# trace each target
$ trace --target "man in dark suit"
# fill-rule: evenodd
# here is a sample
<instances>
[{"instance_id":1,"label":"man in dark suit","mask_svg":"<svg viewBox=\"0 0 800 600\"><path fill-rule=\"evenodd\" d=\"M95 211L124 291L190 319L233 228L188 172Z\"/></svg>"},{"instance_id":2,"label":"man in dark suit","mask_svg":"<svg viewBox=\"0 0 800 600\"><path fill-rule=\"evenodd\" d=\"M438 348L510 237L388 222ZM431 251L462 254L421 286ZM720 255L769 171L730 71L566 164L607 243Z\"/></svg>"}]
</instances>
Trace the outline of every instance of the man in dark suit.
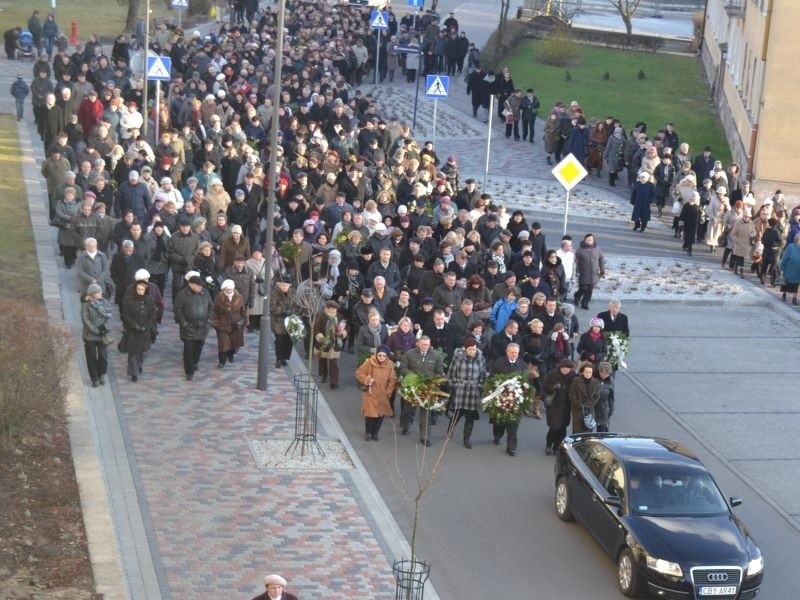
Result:
<instances>
[{"instance_id":1,"label":"man in dark suit","mask_svg":"<svg viewBox=\"0 0 800 600\"><path fill-rule=\"evenodd\" d=\"M431 339L423 334L417 341L416 347L409 350L403 354L400 360L399 373L402 377L412 372L417 373L427 378L444 376L444 367L441 359L431 346ZM403 398L401 406L401 415L400 419L402 435L407 436L417 408ZM420 408L420 422L419 426L420 436L419 440L421 444L430 447L431 443L429 435L429 413L426 409Z\"/></svg>"},{"instance_id":2,"label":"man in dark suit","mask_svg":"<svg viewBox=\"0 0 800 600\"><path fill-rule=\"evenodd\" d=\"M514 343L521 347L522 339L518 332L519 324L515 319L509 319L503 330L494 334L490 339L489 354L490 360L501 359L506 356L507 345Z\"/></svg>"},{"instance_id":3,"label":"man in dark suit","mask_svg":"<svg viewBox=\"0 0 800 600\"><path fill-rule=\"evenodd\" d=\"M491 374L494 375L500 373L520 373L520 381L527 381L528 377L528 371L526 363L519 357L520 345L516 343L509 343L505 349L505 356L494 360L491 367ZM493 443L498 446L501 439L507 432L507 447L506 452L511 456L516 456L517 440L517 434L519 426L519 422L506 424L497 424L493 423Z\"/></svg>"},{"instance_id":4,"label":"man in dark suit","mask_svg":"<svg viewBox=\"0 0 800 600\"><path fill-rule=\"evenodd\" d=\"M248 207L248 221L246 234L252 247L258 240L260 210L265 199L263 187L255 183L254 174L251 172L247 172L243 183L238 185L236 189L242 189L245 193L245 201ZM273 216L264 214L270 222Z\"/></svg>"},{"instance_id":5,"label":"man in dark suit","mask_svg":"<svg viewBox=\"0 0 800 600\"><path fill-rule=\"evenodd\" d=\"M607 311L602 312L597 315L604 323L604 332L618 332L623 334L627 337L630 336L628 321L628 317L624 314L620 312L621 306L621 302L617 299L612 299L609 303L609 307Z\"/></svg>"}]
</instances>

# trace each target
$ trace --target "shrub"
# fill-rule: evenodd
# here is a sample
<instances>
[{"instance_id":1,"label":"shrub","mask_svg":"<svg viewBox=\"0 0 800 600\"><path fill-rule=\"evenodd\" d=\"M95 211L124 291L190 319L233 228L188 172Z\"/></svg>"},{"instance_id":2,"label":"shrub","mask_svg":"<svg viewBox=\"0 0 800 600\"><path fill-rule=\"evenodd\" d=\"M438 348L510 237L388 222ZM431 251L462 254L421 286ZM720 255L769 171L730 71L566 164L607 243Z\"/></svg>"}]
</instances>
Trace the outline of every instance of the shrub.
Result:
<instances>
[{"instance_id":1,"label":"shrub","mask_svg":"<svg viewBox=\"0 0 800 600\"><path fill-rule=\"evenodd\" d=\"M580 63L578 45L573 39L569 32L565 30L561 30L552 34L537 45L537 54L535 58L540 62L547 65L563 67L570 66L578 66Z\"/></svg>"},{"instance_id":2,"label":"shrub","mask_svg":"<svg viewBox=\"0 0 800 600\"><path fill-rule=\"evenodd\" d=\"M504 58L512 53L515 47L521 40L525 38L528 32L528 23L524 21L518 21L512 20L506 22L503 28L494 31L481 50L480 62L485 71L493 70L496 71L500 69L500 64Z\"/></svg>"},{"instance_id":3,"label":"shrub","mask_svg":"<svg viewBox=\"0 0 800 600\"><path fill-rule=\"evenodd\" d=\"M48 406L63 400L66 391L65 376L72 350L72 342L69 332L50 323L43 312L17 300L1 299L0 304L0 402L0 445L11 446L18 430Z\"/></svg>"}]
</instances>

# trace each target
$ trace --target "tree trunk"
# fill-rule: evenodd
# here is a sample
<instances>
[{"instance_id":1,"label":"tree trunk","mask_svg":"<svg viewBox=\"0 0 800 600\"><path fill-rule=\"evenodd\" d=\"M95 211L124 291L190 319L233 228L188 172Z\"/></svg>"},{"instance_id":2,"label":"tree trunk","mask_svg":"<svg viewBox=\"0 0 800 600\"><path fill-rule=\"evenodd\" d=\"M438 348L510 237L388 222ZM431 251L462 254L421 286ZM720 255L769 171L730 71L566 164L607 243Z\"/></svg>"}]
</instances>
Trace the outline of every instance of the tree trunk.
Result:
<instances>
[{"instance_id":1,"label":"tree trunk","mask_svg":"<svg viewBox=\"0 0 800 600\"><path fill-rule=\"evenodd\" d=\"M625 25L628 45L632 45L632 19L630 15L626 16L623 16L623 20Z\"/></svg>"},{"instance_id":2,"label":"tree trunk","mask_svg":"<svg viewBox=\"0 0 800 600\"><path fill-rule=\"evenodd\" d=\"M128 32L134 32L136 28L140 5L140 0L128 0L128 10L127 12L125 30Z\"/></svg>"}]
</instances>

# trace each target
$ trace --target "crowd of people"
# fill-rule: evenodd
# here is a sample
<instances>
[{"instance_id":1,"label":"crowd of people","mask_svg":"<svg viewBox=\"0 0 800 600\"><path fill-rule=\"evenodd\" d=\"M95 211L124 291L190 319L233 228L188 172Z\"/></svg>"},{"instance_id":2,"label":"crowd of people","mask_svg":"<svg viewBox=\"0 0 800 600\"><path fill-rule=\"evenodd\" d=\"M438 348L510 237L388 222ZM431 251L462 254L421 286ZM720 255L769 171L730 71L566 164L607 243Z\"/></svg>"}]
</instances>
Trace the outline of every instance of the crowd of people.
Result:
<instances>
[{"instance_id":1,"label":"crowd of people","mask_svg":"<svg viewBox=\"0 0 800 600\"><path fill-rule=\"evenodd\" d=\"M203 376L202 352L211 327L216 331L219 369L234 361L247 336L268 325L274 337L275 368L285 368L294 348L317 359L319 381L335 390L341 383L361 389L365 441L378 441L383 418L396 416L403 436L418 422L418 442L432 446L431 426L439 415L398 396L399 381L410 373L446 379L450 433L463 418L463 446L469 449L486 377L514 373L533 387L535 399L528 417L547 420L545 452L551 454L568 432L608 431L614 408L614 366L608 360L607 332L631 335L617 299L603 312L590 311L593 290L605 274L605 257L593 234L587 232L575 247L567 234L549 248L541 224L520 210L511 211L460 173L457 156L440 157L432 142L419 139L371 96L355 88L378 60L381 80L434 72L465 73L475 117L494 98L508 138L533 142L540 103L532 88L516 88L509 70L487 74L452 12L442 24L432 11L398 20L390 10L388 34L378 48L369 26L369 9L295 0L289 4L280 106L272 106L277 15L236 5L232 20L206 36L159 25L150 48L172 58L172 80L158 99L130 69L137 37L118 36L109 52L94 36L71 52L39 31L30 85L21 71L12 89L21 120L28 95L46 156L40 171L47 184L49 215L66 268L76 270L88 372L93 386L105 385L109 346L128 354L127 377L135 384L144 373L144 359L169 311L179 326L185 377ZM796 304L800 270L800 207L790 211L781 192L760 203L734 163L725 170L707 147L695 158L670 123L650 136L643 122L626 131L616 118L586 119L578 102L558 103L544 120L542 139L548 164L571 152L599 177L605 168L611 187L623 180L630 186L634 230L646 232L654 205L660 218L670 200L675 234L689 255L695 242L724 248L722 262L744 277L745 260L764 283L782 277L783 297ZM519 423L493 423L493 443L516 455ZM340 379L340 353L354 353L358 368ZM279 147L272 157L266 133L273 118L279 121ZM306 336L294 335L288 317L303 318ZM420 48L419 64L397 46ZM283 578L271 575L270 585L282 594ZM157 140L144 135L145 124L161 131ZM123 336L113 336L115 304ZM276 194L274 210L267 200L270 185ZM264 247L270 229L273 245Z\"/></svg>"},{"instance_id":2,"label":"crowd of people","mask_svg":"<svg viewBox=\"0 0 800 600\"><path fill-rule=\"evenodd\" d=\"M40 168L47 183L50 214L66 269L75 265L84 309L86 352L92 385L104 384L111 303L117 304L124 331L117 348L128 353L128 377L136 383L165 311L168 281L173 315L179 325L186 378L195 378L210 325L217 331L219 369L234 361L247 333L259 331L266 312L275 341L275 368L286 366L294 344L285 318L299 312L298 293L312 291L320 301L304 314L306 333L300 349L317 357L320 382L339 387L341 351L358 354L358 373L347 381L364 389L365 438L378 439L382 417L394 415L397 381L411 371L450 378L453 424L465 417L464 443L468 448L485 376L520 365L537 390L532 416L542 418L541 404L547 404L550 452L576 415L553 408L568 397L549 384L571 360L570 373L579 373L587 360L598 383L614 377L605 361L604 321L590 315L586 332L580 330L575 308L589 309L593 290L605 273L605 258L593 235L586 234L575 249L569 235L549 249L541 225L517 209L510 214L472 179L462 181L456 156L439 157L432 142L415 139L413 131L356 86L382 53L418 43L422 73L465 70L475 112L493 94L508 137L533 141L539 101L530 87L524 96L507 69L483 75L478 52L469 44L453 13L440 26L437 14L389 16L389 32L379 48L369 26L368 9L293 1L287 31L280 106L271 106L277 17L272 11L232 11L232 19L204 37L159 24L150 47L172 58L172 79L161 98L144 95L143 83L129 68L137 37L118 36L109 54L95 36L72 52L57 46L52 61L39 37L30 87L20 72L15 98L31 96L34 120L48 156ZM780 194L760 207L734 164L726 172L707 149L694 159L670 123L649 139L645 123L637 123L627 135L617 119L586 120L578 103L556 104L545 121L543 136L548 163L571 151L599 176L605 167L612 186L624 175L631 187L634 229L645 232L653 203L661 214L668 197L674 199L675 230L689 253L695 238L726 247L723 257L738 273L760 244L759 276L775 278L783 262L786 291L796 297L793 251L779 252L800 230L800 210L790 216ZM430 446L429 416L401 399L399 421L404 435L418 417L420 442ZM391 80L394 68L416 76L416 69L400 54L380 62ZM279 119L278 155L272 158L265 130L273 119ZM143 136L145 120L154 131L158 114L159 139ZM516 452L515 432L508 430L507 452ZM269 306L264 306L267 279L274 282ZM268 187L275 188L276 206L269 212ZM263 248L270 228L274 245ZM697 173L707 177L698 192Z\"/></svg>"}]
</instances>

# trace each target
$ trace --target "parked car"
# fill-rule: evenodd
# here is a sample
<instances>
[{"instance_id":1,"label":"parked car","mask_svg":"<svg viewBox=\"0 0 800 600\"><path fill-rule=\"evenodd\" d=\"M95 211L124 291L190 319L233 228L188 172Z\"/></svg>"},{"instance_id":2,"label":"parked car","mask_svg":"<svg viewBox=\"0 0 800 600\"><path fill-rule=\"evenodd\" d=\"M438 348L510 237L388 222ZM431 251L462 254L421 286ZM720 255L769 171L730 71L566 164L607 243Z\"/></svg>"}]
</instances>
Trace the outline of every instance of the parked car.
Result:
<instances>
[{"instance_id":1,"label":"parked car","mask_svg":"<svg viewBox=\"0 0 800 600\"><path fill-rule=\"evenodd\" d=\"M666 439L618 434L588 433L567 437L556 452L555 473L555 507L557 515L562 521L578 520L617 564L619 590L627 597L647 596L668 599L748 600L756 597L762 584L764 564L763 555L743 524L730 509L743 503L740 498L732 497L726 500L710 473L693 453L678 442Z\"/></svg>"}]
</instances>

